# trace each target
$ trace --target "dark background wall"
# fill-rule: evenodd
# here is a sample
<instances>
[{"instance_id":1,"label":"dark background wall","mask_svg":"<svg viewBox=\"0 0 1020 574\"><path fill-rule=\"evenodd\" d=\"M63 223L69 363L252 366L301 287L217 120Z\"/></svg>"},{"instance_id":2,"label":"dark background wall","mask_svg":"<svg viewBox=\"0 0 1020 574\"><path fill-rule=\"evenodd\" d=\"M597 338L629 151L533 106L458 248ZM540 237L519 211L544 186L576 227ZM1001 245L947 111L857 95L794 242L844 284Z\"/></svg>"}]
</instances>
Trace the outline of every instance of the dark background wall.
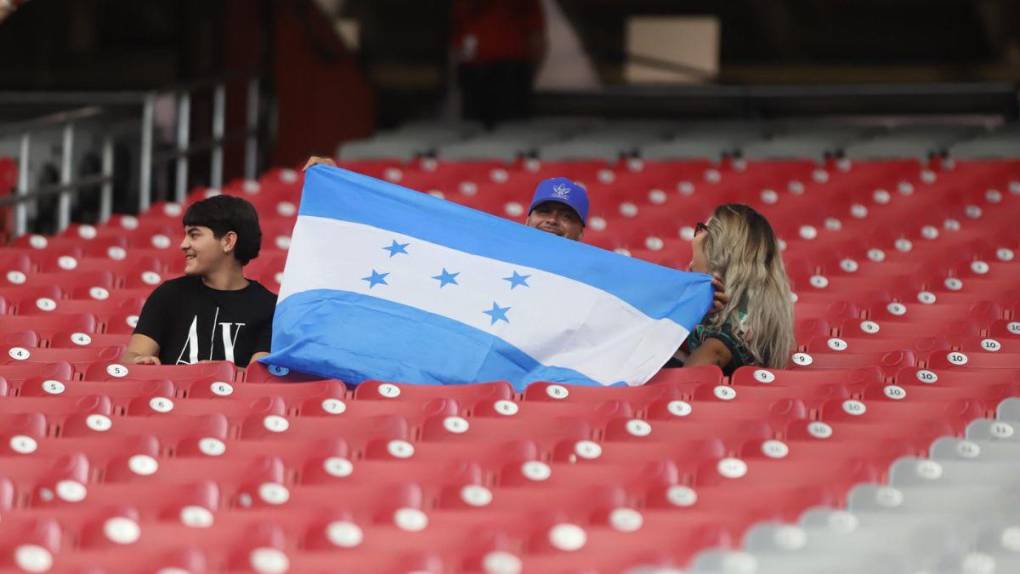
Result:
<instances>
[{"instance_id":1,"label":"dark background wall","mask_svg":"<svg viewBox=\"0 0 1020 574\"><path fill-rule=\"evenodd\" d=\"M0 90L136 89L153 88L249 67L260 69L279 118L274 161L293 162L301 144L314 151L329 152L337 139L355 136L408 119L433 115L440 107L449 80L448 47L450 0L347 0L338 14L326 14L311 0L30 0L0 25ZM630 15L715 15L721 23L719 84L807 84L1005 80L1020 81L1020 1L1009 0L557 0L576 30L604 85L621 84L625 53L624 23ZM356 19L360 27L360 51L350 54L332 31L335 15Z\"/></svg>"}]
</instances>

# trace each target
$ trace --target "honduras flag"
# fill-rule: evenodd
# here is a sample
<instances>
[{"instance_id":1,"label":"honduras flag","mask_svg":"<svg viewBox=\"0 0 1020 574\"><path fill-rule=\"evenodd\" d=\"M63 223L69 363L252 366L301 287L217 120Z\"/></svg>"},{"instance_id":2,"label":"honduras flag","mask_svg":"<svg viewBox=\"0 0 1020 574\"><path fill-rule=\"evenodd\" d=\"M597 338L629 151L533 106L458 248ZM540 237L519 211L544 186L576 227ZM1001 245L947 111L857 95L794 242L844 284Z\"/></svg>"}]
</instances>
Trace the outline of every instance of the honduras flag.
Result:
<instances>
[{"instance_id":1,"label":"honduras flag","mask_svg":"<svg viewBox=\"0 0 1020 574\"><path fill-rule=\"evenodd\" d=\"M642 384L652 377L676 350L712 305L710 276L677 271L573 241L383 181L338 168L319 165L307 170L299 214L292 236L274 319L271 355L262 360L265 364L357 384L367 379L437 385L506 380L519 390L535 380L589 385Z\"/></svg>"}]
</instances>

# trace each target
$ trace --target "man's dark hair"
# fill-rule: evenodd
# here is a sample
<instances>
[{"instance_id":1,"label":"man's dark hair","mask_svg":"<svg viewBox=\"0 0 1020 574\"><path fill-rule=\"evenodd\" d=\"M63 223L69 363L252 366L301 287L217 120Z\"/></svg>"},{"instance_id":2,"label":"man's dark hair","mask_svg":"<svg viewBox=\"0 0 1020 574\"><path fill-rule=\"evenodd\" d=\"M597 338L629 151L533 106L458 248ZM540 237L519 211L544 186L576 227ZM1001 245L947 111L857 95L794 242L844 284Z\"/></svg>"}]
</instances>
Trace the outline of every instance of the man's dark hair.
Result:
<instances>
[{"instance_id":1,"label":"man's dark hair","mask_svg":"<svg viewBox=\"0 0 1020 574\"><path fill-rule=\"evenodd\" d=\"M257 213L253 205L243 198L227 195L219 195L193 203L185 213L183 219L183 226L202 226L210 228L217 239L222 238L226 233L233 231L238 235L234 255L242 266L258 256L261 245L262 236Z\"/></svg>"}]
</instances>

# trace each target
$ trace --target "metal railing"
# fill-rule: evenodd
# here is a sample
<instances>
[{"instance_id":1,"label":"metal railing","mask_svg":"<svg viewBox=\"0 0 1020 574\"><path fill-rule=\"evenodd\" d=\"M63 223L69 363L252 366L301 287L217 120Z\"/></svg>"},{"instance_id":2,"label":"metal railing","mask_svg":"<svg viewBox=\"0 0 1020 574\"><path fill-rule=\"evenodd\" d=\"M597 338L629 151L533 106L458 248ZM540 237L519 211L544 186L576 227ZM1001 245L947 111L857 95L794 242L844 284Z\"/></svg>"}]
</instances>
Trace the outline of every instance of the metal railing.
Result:
<instances>
[{"instance_id":1,"label":"metal railing","mask_svg":"<svg viewBox=\"0 0 1020 574\"><path fill-rule=\"evenodd\" d=\"M233 134L226 134L227 88L228 78L198 81L157 91L105 93L56 93L0 92L0 104L24 104L84 107L0 127L0 138L18 138L18 179L14 194L0 198L0 207L13 206L12 235L16 237L27 233L29 204L57 194L56 231L62 231L70 224L72 196L84 189L100 186L98 217L100 224L112 215L114 179L117 167L114 161L111 120L128 108L140 140L137 204L139 212L147 210L152 203L153 171L157 166L172 163L176 174L173 201L184 202L189 186L189 161L196 155L209 153L209 186L217 189L223 185L224 147L231 142L244 140L244 177L251 180L257 176L260 91L260 78L251 75L246 82L246 101L245 128ZM30 184L32 138L52 129L61 129L60 175L59 183L34 187ZM103 121L99 174L74 177L74 155L77 129L83 121ZM176 98L176 142L173 150L154 153L157 98L169 95ZM191 99L205 90L211 93L212 108L210 138L199 141L191 141Z\"/></svg>"}]
</instances>

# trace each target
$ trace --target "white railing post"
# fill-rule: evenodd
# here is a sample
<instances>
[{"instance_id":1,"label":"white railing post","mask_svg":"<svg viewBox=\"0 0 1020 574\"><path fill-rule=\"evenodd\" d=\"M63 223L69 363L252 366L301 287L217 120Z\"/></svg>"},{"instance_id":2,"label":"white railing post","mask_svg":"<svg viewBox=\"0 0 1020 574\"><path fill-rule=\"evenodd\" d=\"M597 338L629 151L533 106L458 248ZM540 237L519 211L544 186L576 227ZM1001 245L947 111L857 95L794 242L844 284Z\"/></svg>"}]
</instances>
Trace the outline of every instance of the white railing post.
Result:
<instances>
[{"instance_id":1,"label":"white railing post","mask_svg":"<svg viewBox=\"0 0 1020 574\"><path fill-rule=\"evenodd\" d=\"M225 84L217 84L214 89L213 102L212 131L212 150L210 168L210 187L219 188L223 187L223 172L224 150L226 92Z\"/></svg>"},{"instance_id":2,"label":"white railing post","mask_svg":"<svg viewBox=\"0 0 1020 574\"><path fill-rule=\"evenodd\" d=\"M176 160L176 183L175 202L182 203L186 200L188 185L188 152L190 132L190 92L184 91L178 94L177 123L177 151L179 155Z\"/></svg>"},{"instance_id":3,"label":"white railing post","mask_svg":"<svg viewBox=\"0 0 1020 574\"><path fill-rule=\"evenodd\" d=\"M17 188L16 194L23 197L27 195L29 189L30 149L30 133L26 131L21 135L20 142ZM17 203L14 208L14 236L17 237L23 235L27 232L27 215L28 205L27 201L22 200Z\"/></svg>"},{"instance_id":4,"label":"white railing post","mask_svg":"<svg viewBox=\"0 0 1020 574\"><path fill-rule=\"evenodd\" d=\"M249 180L256 180L258 168L258 151L257 134L259 119L259 90L260 84L258 76L249 79L247 95L247 111L245 157L245 178Z\"/></svg>"},{"instance_id":5,"label":"white railing post","mask_svg":"<svg viewBox=\"0 0 1020 574\"><path fill-rule=\"evenodd\" d=\"M104 223L110 219L112 213L113 175L113 160L114 160L112 139L109 133L104 135L102 147L101 171L104 181L101 186L99 210L99 223Z\"/></svg>"},{"instance_id":6,"label":"white railing post","mask_svg":"<svg viewBox=\"0 0 1020 574\"><path fill-rule=\"evenodd\" d=\"M73 176L73 157L74 127L72 122L67 122L63 128L60 184L66 186L71 184ZM57 233L62 232L70 225L71 193L70 188L65 188L58 194L57 223Z\"/></svg>"},{"instance_id":7,"label":"white railing post","mask_svg":"<svg viewBox=\"0 0 1020 574\"><path fill-rule=\"evenodd\" d=\"M156 94L149 93L144 97L141 131L141 136L139 194L138 208L140 213L148 210L151 204L154 124L155 104Z\"/></svg>"}]
</instances>

